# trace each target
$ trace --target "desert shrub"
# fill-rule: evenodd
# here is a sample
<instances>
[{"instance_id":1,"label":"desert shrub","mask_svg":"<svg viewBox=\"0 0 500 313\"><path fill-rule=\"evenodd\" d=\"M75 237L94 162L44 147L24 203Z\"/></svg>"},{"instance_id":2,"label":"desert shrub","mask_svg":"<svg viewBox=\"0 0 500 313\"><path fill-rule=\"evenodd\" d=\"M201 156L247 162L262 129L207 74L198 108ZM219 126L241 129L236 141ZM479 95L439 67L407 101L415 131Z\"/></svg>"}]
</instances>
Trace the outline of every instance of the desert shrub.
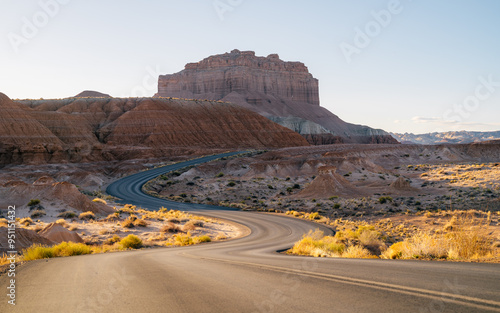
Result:
<instances>
[{"instance_id":1,"label":"desert shrub","mask_svg":"<svg viewBox=\"0 0 500 313\"><path fill-rule=\"evenodd\" d=\"M148 225L148 224L145 220L141 219L138 219L133 222L134 226L141 227L147 227Z\"/></svg>"},{"instance_id":2,"label":"desert shrub","mask_svg":"<svg viewBox=\"0 0 500 313\"><path fill-rule=\"evenodd\" d=\"M131 214L128 219L133 222L139 218L134 214Z\"/></svg>"},{"instance_id":3,"label":"desert shrub","mask_svg":"<svg viewBox=\"0 0 500 313\"><path fill-rule=\"evenodd\" d=\"M164 224L160 230L160 232L165 233L176 233L180 231L180 227L174 223L168 222Z\"/></svg>"},{"instance_id":4,"label":"desert shrub","mask_svg":"<svg viewBox=\"0 0 500 313\"><path fill-rule=\"evenodd\" d=\"M31 207L39 205L42 202L38 199L31 199L28 204L29 207Z\"/></svg>"},{"instance_id":5,"label":"desert shrub","mask_svg":"<svg viewBox=\"0 0 500 313\"><path fill-rule=\"evenodd\" d=\"M53 247L54 252L55 256L59 257L64 256L69 256L80 255L88 254L92 253L90 247L82 243L64 242L61 243Z\"/></svg>"},{"instance_id":6,"label":"desert shrub","mask_svg":"<svg viewBox=\"0 0 500 313\"><path fill-rule=\"evenodd\" d=\"M106 217L107 222L108 221L115 221L119 219L120 218L120 214L119 212L115 212L110 214Z\"/></svg>"},{"instance_id":7,"label":"desert shrub","mask_svg":"<svg viewBox=\"0 0 500 313\"><path fill-rule=\"evenodd\" d=\"M233 187L237 184L236 183L232 181L228 183L227 186L229 187Z\"/></svg>"},{"instance_id":8,"label":"desert shrub","mask_svg":"<svg viewBox=\"0 0 500 313\"><path fill-rule=\"evenodd\" d=\"M43 259L57 257L72 256L76 255L91 254L92 252L90 248L86 245L82 243L63 242L59 244L52 247L48 247L40 245L34 245L28 248L23 251L23 260L27 261L39 259Z\"/></svg>"},{"instance_id":9,"label":"desert shrub","mask_svg":"<svg viewBox=\"0 0 500 313\"><path fill-rule=\"evenodd\" d=\"M194 242L195 244L198 243L211 242L212 240L210 236L206 235L201 235L203 236L199 236L194 238Z\"/></svg>"},{"instance_id":10,"label":"desert shrub","mask_svg":"<svg viewBox=\"0 0 500 313\"><path fill-rule=\"evenodd\" d=\"M133 249L137 249L141 247L142 245L142 240L138 237L134 235L131 234L121 240L120 242L120 246L125 249L129 249L129 248Z\"/></svg>"},{"instance_id":11,"label":"desert shrub","mask_svg":"<svg viewBox=\"0 0 500 313\"><path fill-rule=\"evenodd\" d=\"M179 224L180 222L180 220L176 218L171 218L167 220L169 221L168 222L174 223L175 224Z\"/></svg>"},{"instance_id":12,"label":"desert shrub","mask_svg":"<svg viewBox=\"0 0 500 313\"><path fill-rule=\"evenodd\" d=\"M488 236L484 221L480 220L476 220L472 214L455 216L445 228L450 232L433 233L419 232L401 242L393 244L382 256L386 258L415 259L425 258L426 259L455 259L468 260L488 256L491 252L491 244L492 240Z\"/></svg>"},{"instance_id":13,"label":"desert shrub","mask_svg":"<svg viewBox=\"0 0 500 313\"><path fill-rule=\"evenodd\" d=\"M94 213L90 211L86 211L88 212L84 212L79 215L79 219L82 220L95 220L95 218L96 218Z\"/></svg>"},{"instance_id":14,"label":"desert shrub","mask_svg":"<svg viewBox=\"0 0 500 313\"><path fill-rule=\"evenodd\" d=\"M54 251L50 247L46 247L41 245L34 245L24 250L23 251L23 259L26 261L41 259L53 258L54 256Z\"/></svg>"},{"instance_id":15,"label":"desert shrub","mask_svg":"<svg viewBox=\"0 0 500 313\"><path fill-rule=\"evenodd\" d=\"M68 229L68 230L73 231L78 230L78 227L75 225L70 225Z\"/></svg>"},{"instance_id":16,"label":"desert shrub","mask_svg":"<svg viewBox=\"0 0 500 313\"><path fill-rule=\"evenodd\" d=\"M186 246L194 244L194 241L189 232L186 234L180 234L174 235L173 240L174 238L174 245L181 246Z\"/></svg>"},{"instance_id":17,"label":"desert shrub","mask_svg":"<svg viewBox=\"0 0 500 313\"><path fill-rule=\"evenodd\" d=\"M127 228L133 228L135 226L133 221L129 219L126 220L121 223L121 225L122 227Z\"/></svg>"},{"instance_id":18,"label":"desert shrub","mask_svg":"<svg viewBox=\"0 0 500 313\"><path fill-rule=\"evenodd\" d=\"M311 220L316 220L321 219L321 217L319 213L317 212L313 212L315 213L310 213L308 217Z\"/></svg>"},{"instance_id":19,"label":"desert shrub","mask_svg":"<svg viewBox=\"0 0 500 313\"><path fill-rule=\"evenodd\" d=\"M71 211L67 211L63 212L57 215L57 217L69 219L71 218L75 218L76 217L76 213Z\"/></svg>"},{"instance_id":20,"label":"desert shrub","mask_svg":"<svg viewBox=\"0 0 500 313\"><path fill-rule=\"evenodd\" d=\"M387 202L392 202L393 200L393 198L389 196L383 196L378 199L379 203L383 204Z\"/></svg>"},{"instance_id":21,"label":"desert shrub","mask_svg":"<svg viewBox=\"0 0 500 313\"><path fill-rule=\"evenodd\" d=\"M376 256L372 255L369 250L361 246L357 245L353 245L348 247L345 252L342 253L342 257L345 258L376 258Z\"/></svg>"},{"instance_id":22,"label":"desert shrub","mask_svg":"<svg viewBox=\"0 0 500 313\"><path fill-rule=\"evenodd\" d=\"M25 226L29 226L33 224L34 224L31 218L29 217L25 217L27 218L23 218L19 220L19 224Z\"/></svg>"},{"instance_id":23,"label":"desert shrub","mask_svg":"<svg viewBox=\"0 0 500 313\"><path fill-rule=\"evenodd\" d=\"M94 202L103 204L107 205L107 203L104 199L98 198L96 198L92 200Z\"/></svg>"},{"instance_id":24,"label":"desert shrub","mask_svg":"<svg viewBox=\"0 0 500 313\"><path fill-rule=\"evenodd\" d=\"M320 256L340 256L345 248L344 244L340 243L335 237L329 236L324 236L324 232L317 230L311 231L306 235L299 241L295 243L291 250L289 250L289 253L301 255Z\"/></svg>"},{"instance_id":25,"label":"desert shrub","mask_svg":"<svg viewBox=\"0 0 500 313\"><path fill-rule=\"evenodd\" d=\"M68 226L67 222L65 221L67 220L61 219L60 219L56 221L56 223L64 227Z\"/></svg>"},{"instance_id":26,"label":"desert shrub","mask_svg":"<svg viewBox=\"0 0 500 313\"><path fill-rule=\"evenodd\" d=\"M224 173L221 172L217 174L216 177L216 178L220 178L224 176Z\"/></svg>"},{"instance_id":27,"label":"desert shrub","mask_svg":"<svg viewBox=\"0 0 500 313\"><path fill-rule=\"evenodd\" d=\"M31 218L36 218L41 217L46 215L46 214L45 210L36 210L34 211L30 214Z\"/></svg>"},{"instance_id":28,"label":"desert shrub","mask_svg":"<svg viewBox=\"0 0 500 313\"><path fill-rule=\"evenodd\" d=\"M220 233L216 236L215 240L223 240L227 239L227 237L224 233Z\"/></svg>"},{"instance_id":29,"label":"desert shrub","mask_svg":"<svg viewBox=\"0 0 500 313\"><path fill-rule=\"evenodd\" d=\"M114 237L109 238L104 241L104 244L111 245L115 244L116 243L121 241L121 238L117 235L112 236Z\"/></svg>"}]
</instances>

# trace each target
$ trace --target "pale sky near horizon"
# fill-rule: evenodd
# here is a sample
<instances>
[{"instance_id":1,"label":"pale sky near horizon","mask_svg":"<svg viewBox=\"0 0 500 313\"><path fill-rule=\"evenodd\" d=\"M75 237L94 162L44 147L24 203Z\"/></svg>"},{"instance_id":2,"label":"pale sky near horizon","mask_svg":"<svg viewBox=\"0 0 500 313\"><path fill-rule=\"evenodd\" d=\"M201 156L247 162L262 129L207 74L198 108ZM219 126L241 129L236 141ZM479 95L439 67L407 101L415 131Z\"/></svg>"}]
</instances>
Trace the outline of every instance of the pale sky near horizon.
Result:
<instances>
[{"instance_id":1,"label":"pale sky near horizon","mask_svg":"<svg viewBox=\"0 0 500 313\"><path fill-rule=\"evenodd\" d=\"M157 75L181 71L186 63L199 61L210 55L225 53L234 49L255 51L260 57L276 52L285 61L302 61L320 82L320 104L348 122L367 125L389 131L420 133L457 130L491 131L500 129L500 1L492 0L465 1L397 0L321 0L315 1L271 0L106 0L0 0L0 91L12 98L59 98L72 96L84 90L95 90L115 96L152 96L157 90Z\"/></svg>"}]
</instances>

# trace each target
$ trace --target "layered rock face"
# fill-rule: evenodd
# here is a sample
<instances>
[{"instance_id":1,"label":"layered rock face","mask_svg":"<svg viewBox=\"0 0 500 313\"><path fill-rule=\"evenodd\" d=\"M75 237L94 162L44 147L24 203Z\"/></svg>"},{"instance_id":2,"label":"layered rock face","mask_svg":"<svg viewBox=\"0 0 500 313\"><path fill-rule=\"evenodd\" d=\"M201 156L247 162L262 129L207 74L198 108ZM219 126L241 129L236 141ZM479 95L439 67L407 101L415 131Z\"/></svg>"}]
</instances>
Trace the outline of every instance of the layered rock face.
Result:
<instances>
[{"instance_id":1,"label":"layered rock face","mask_svg":"<svg viewBox=\"0 0 500 313\"><path fill-rule=\"evenodd\" d=\"M26 100L14 102L0 92L0 166L8 164L34 164L47 163L104 161L166 156L182 151L189 153L194 149L198 151L210 151L220 149L271 148L308 145L307 141L296 133L244 108L235 105L213 101L196 101L173 99L129 98L71 98L59 100Z\"/></svg>"},{"instance_id":2,"label":"layered rock face","mask_svg":"<svg viewBox=\"0 0 500 313\"><path fill-rule=\"evenodd\" d=\"M210 57L199 62L187 64L184 71L177 74L160 76L159 83L159 96L166 96L174 94L187 98L194 98L198 95L206 95L207 99L216 100L222 99L232 93L249 95L246 100L251 104L258 106L264 99L259 94L268 95L285 99L289 99L319 106L318 80L312 77L304 63L296 62L285 62L279 59L279 55L273 54L265 57L256 57L254 52L250 51L241 52L234 49L231 53Z\"/></svg>"},{"instance_id":3,"label":"layered rock face","mask_svg":"<svg viewBox=\"0 0 500 313\"><path fill-rule=\"evenodd\" d=\"M284 126L300 133L312 143L328 144L337 142L378 143L398 143L395 139L384 131L347 123L319 105L319 97L318 80L313 77L303 63L297 62L287 62L280 60L278 55L274 54L264 57L257 57L254 52L234 50L228 53L209 57L197 63L190 63L186 65L184 70L179 73L159 76L157 97L178 97L182 98L220 100L230 102L249 109L269 118ZM298 118L310 122L309 126L296 129L294 119ZM312 124L318 125L311 129Z\"/></svg>"}]
</instances>

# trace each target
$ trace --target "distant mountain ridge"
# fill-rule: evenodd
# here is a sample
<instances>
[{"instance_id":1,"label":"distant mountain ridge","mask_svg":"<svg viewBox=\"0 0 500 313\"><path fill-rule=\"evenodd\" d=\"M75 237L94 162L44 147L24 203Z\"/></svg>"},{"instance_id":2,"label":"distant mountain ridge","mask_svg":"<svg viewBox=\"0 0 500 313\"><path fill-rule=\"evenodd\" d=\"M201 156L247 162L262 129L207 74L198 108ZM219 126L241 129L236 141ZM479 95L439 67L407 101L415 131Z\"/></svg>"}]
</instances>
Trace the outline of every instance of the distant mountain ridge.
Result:
<instances>
[{"instance_id":1,"label":"distant mountain ridge","mask_svg":"<svg viewBox=\"0 0 500 313\"><path fill-rule=\"evenodd\" d=\"M461 144L496 140L500 140L500 131L481 132L471 131L452 131L448 132L438 132L422 134L418 134L406 133L402 134L398 133L390 133L394 138L402 143L413 144L425 144L429 145L436 144Z\"/></svg>"}]
</instances>

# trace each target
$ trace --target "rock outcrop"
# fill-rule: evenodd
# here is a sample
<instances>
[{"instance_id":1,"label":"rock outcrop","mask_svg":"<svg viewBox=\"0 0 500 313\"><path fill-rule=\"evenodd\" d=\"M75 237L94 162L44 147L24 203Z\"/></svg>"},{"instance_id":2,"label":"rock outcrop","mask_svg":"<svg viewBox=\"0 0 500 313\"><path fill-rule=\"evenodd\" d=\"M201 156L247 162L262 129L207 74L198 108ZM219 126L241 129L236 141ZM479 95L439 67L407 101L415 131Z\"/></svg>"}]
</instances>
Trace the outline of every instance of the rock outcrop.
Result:
<instances>
[{"instance_id":1,"label":"rock outcrop","mask_svg":"<svg viewBox=\"0 0 500 313\"><path fill-rule=\"evenodd\" d=\"M38 234L43 237L44 237L56 243L69 242L80 243L84 242L82 238L74 231L70 231L61 225L56 223L50 223L41 230Z\"/></svg>"},{"instance_id":2,"label":"rock outcrop","mask_svg":"<svg viewBox=\"0 0 500 313\"><path fill-rule=\"evenodd\" d=\"M273 119L282 125L291 129L289 119L299 118L321 126L323 128L321 134L329 134L334 135L328 140L319 140L312 135L319 135L315 129L313 134L304 129L297 131L311 141L330 143L336 138L341 137L343 142L372 143L398 143L395 139L384 131L347 123L319 105L319 97L318 80L313 77L303 63L282 61L278 55L274 54L264 57L257 57L254 52L234 50L229 53L209 57L197 63L190 63L186 65L184 70L179 73L159 76L157 97L174 97L217 100L231 102L254 111L262 115Z\"/></svg>"},{"instance_id":3,"label":"rock outcrop","mask_svg":"<svg viewBox=\"0 0 500 313\"><path fill-rule=\"evenodd\" d=\"M363 195L363 192L359 190L342 176L337 173L337 168L334 166L323 166L317 169L319 173L313 181L301 191L290 197L303 198L327 198L333 196L338 196L351 197Z\"/></svg>"},{"instance_id":4,"label":"rock outcrop","mask_svg":"<svg viewBox=\"0 0 500 313\"><path fill-rule=\"evenodd\" d=\"M307 141L296 133L265 118L254 112L236 105L213 101L144 98L70 98L58 100L22 100L14 102L4 95L0 93L0 167L9 164L31 164L77 162L89 162L161 157L182 153L216 153L223 149L272 148L309 145Z\"/></svg>"},{"instance_id":5,"label":"rock outcrop","mask_svg":"<svg viewBox=\"0 0 500 313\"><path fill-rule=\"evenodd\" d=\"M46 245L49 246L54 244L55 242L37 234L35 231L23 228L18 227L16 230L16 249L19 253L24 249L28 248L34 244ZM8 227L0 227L0 255L7 252L13 249L9 249L8 240Z\"/></svg>"},{"instance_id":6,"label":"rock outcrop","mask_svg":"<svg viewBox=\"0 0 500 313\"><path fill-rule=\"evenodd\" d=\"M42 177L32 184L28 184L22 181L10 181L0 186L0 207L6 207L9 205L14 205L18 208L22 209L26 209L28 204L31 199L39 199L44 206L49 205L68 210L73 210L81 212L91 211L97 214L109 214L115 212L112 208L102 203L92 201L80 192L76 186L67 182L56 182L52 179L48 177Z\"/></svg>"}]
</instances>

